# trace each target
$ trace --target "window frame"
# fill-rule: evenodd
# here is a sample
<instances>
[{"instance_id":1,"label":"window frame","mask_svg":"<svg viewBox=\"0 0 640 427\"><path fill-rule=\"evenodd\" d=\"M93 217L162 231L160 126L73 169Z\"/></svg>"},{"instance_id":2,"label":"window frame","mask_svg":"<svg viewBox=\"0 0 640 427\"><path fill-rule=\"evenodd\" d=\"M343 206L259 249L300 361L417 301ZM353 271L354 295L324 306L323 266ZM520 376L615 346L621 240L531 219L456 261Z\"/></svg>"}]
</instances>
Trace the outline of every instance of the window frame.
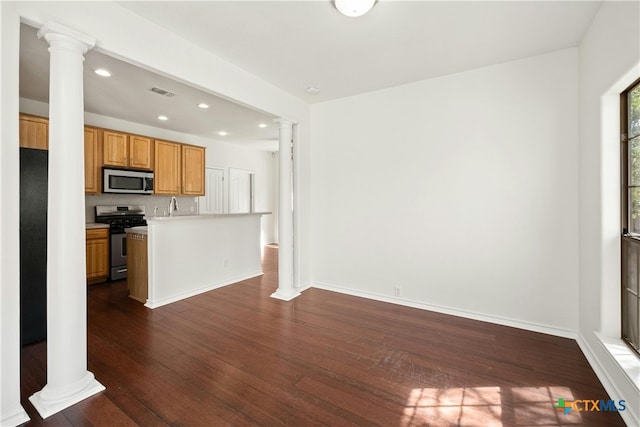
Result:
<instances>
[{"instance_id":1,"label":"window frame","mask_svg":"<svg viewBox=\"0 0 640 427\"><path fill-rule=\"evenodd\" d=\"M627 270L629 262L629 254L636 251L640 252L640 233L631 233L630 228L631 203L630 198L631 191L629 174L631 169L629 163L630 159L629 150L629 112L628 97L629 93L640 86L640 78L623 91L620 95L620 139L621 147L620 154L621 158L620 169L621 210L620 214L621 224L621 290L620 305L621 313L620 324L621 328L620 333L621 339L636 353L640 355L640 342L636 345L625 336L627 323L630 319L627 310L627 281L629 277ZM636 291L637 314L640 318L640 255L636 259L636 273L639 284ZM640 329L640 320L636 328ZM634 138L640 138L637 134Z\"/></svg>"}]
</instances>

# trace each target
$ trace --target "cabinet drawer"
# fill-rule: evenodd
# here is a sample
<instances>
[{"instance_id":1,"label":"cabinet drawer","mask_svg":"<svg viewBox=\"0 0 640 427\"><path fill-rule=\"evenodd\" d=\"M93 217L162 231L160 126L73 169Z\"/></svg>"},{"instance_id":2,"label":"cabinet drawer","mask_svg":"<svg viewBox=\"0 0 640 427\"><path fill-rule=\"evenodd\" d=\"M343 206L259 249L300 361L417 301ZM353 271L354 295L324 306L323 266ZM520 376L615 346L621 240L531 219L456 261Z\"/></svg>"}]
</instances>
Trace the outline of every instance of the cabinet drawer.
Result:
<instances>
[{"instance_id":1,"label":"cabinet drawer","mask_svg":"<svg viewBox=\"0 0 640 427\"><path fill-rule=\"evenodd\" d=\"M109 228L98 228L96 229L87 229L86 232L86 238L87 240L98 239L108 239Z\"/></svg>"}]
</instances>

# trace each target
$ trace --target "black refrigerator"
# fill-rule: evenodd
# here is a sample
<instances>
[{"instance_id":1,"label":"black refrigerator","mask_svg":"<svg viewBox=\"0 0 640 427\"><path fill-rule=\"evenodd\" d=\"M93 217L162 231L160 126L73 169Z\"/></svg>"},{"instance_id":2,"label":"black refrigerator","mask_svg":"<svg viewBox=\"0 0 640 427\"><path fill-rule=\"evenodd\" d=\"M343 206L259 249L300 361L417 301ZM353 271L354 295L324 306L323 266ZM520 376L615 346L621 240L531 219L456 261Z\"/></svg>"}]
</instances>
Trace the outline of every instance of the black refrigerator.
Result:
<instances>
[{"instance_id":1,"label":"black refrigerator","mask_svg":"<svg viewBox=\"0 0 640 427\"><path fill-rule=\"evenodd\" d=\"M20 148L20 300L20 320L21 346L46 339L46 296L47 274L47 208L48 176L48 151L28 148Z\"/></svg>"}]
</instances>

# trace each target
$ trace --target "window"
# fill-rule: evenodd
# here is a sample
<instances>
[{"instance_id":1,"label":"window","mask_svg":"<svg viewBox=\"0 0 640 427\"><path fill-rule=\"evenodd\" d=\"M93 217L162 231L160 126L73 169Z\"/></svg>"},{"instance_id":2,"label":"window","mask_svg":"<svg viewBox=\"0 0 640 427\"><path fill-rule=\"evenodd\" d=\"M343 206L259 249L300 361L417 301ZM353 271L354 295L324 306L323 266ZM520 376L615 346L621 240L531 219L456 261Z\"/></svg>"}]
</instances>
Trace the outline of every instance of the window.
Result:
<instances>
[{"instance_id":1,"label":"window","mask_svg":"<svg viewBox=\"0 0 640 427\"><path fill-rule=\"evenodd\" d=\"M622 202L621 218L622 226L622 299L621 303L622 321L622 337L636 352L640 353L640 298L639 294L640 274L640 79L621 94L621 148L622 160L621 164Z\"/></svg>"}]
</instances>

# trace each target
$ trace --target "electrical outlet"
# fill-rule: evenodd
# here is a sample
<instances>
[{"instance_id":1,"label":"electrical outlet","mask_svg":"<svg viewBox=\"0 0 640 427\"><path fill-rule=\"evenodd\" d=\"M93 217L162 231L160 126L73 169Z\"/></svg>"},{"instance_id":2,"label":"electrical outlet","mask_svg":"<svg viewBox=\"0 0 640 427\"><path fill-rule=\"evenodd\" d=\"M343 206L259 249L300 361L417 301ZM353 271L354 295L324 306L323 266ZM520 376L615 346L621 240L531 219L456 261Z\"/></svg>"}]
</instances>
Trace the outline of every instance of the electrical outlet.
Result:
<instances>
[{"instance_id":1,"label":"electrical outlet","mask_svg":"<svg viewBox=\"0 0 640 427\"><path fill-rule=\"evenodd\" d=\"M401 291L399 286L394 286L393 290L394 294L394 296L399 297L401 295Z\"/></svg>"}]
</instances>

